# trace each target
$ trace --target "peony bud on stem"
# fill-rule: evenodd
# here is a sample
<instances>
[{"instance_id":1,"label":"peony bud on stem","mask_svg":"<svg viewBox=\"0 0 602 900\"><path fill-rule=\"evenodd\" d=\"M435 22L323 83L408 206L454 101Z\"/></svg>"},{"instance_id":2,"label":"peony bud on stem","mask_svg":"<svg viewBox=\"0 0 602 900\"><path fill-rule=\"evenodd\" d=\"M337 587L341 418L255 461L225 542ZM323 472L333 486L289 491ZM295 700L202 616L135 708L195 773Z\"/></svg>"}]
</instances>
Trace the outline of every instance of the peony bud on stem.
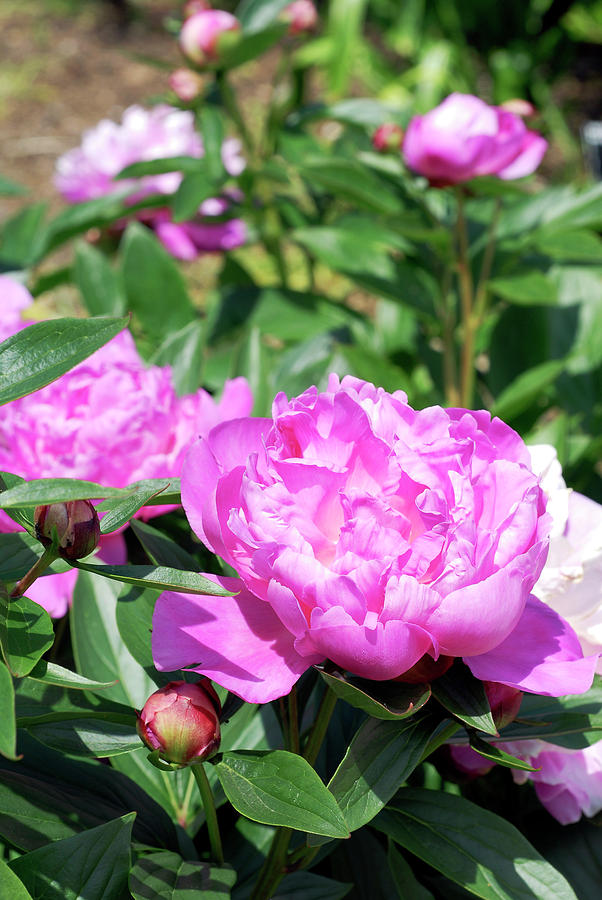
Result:
<instances>
[{"instance_id":1,"label":"peony bud on stem","mask_svg":"<svg viewBox=\"0 0 602 900\"><path fill-rule=\"evenodd\" d=\"M192 771L199 789L200 796L203 804L213 860L219 865L223 865L224 861L223 851L213 794L203 766L202 764L196 764L192 766Z\"/></svg>"}]
</instances>

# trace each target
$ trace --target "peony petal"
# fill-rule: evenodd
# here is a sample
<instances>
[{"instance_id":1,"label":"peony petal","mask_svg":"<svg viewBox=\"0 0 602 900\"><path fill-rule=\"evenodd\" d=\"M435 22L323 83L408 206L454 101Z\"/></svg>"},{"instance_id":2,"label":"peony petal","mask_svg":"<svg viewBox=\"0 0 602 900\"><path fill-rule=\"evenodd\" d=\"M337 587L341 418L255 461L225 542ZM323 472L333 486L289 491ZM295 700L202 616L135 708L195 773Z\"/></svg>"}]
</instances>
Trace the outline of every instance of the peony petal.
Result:
<instances>
[{"instance_id":1,"label":"peony petal","mask_svg":"<svg viewBox=\"0 0 602 900\"><path fill-rule=\"evenodd\" d=\"M539 165L547 149L548 144L546 140L535 132L527 131L524 137L521 149L517 157L508 165L503 169L498 171L497 174L501 179L508 180L519 178L532 174Z\"/></svg>"},{"instance_id":2,"label":"peony petal","mask_svg":"<svg viewBox=\"0 0 602 900\"><path fill-rule=\"evenodd\" d=\"M39 604L54 618L59 618L65 615L70 607L78 573L75 568L64 573L48 575L40 577L28 588L26 595L29 599Z\"/></svg>"},{"instance_id":3,"label":"peony petal","mask_svg":"<svg viewBox=\"0 0 602 900\"><path fill-rule=\"evenodd\" d=\"M171 671L181 668L189 668L212 679L249 702L264 703L287 694L303 672L324 657L318 654L303 657L293 648L294 636L287 631L269 605L249 592L238 579L206 575L229 590L240 592L234 597L211 597L166 592L158 598L153 618L152 648L155 664L160 671Z\"/></svg>"},{"instance_id":4,"label":"peony petal","mask_svg":"<svg viewBox=\"0 0 602 900\"><path fill-rule=\"evenodd\" d=\"M599 654L583 658L578 638L569 624L550 608L531 595L518 625L503 642L493 649L477 656L463 657L466 663L477 678L486 681L496 681L524 691L551 696L585 693L591 686Z\"/></svg>"}]
</instances>

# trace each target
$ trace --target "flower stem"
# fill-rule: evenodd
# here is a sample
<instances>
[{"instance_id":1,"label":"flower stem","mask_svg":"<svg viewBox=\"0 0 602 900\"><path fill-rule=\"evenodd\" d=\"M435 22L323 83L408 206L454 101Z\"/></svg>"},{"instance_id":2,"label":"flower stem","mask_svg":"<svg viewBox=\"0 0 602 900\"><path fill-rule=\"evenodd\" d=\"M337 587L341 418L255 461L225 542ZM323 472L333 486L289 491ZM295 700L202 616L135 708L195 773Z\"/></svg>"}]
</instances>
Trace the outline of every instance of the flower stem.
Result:
<instances>
[{"instance_id":1,"label":"flower stem","mask_svg":"<svg viewBox=\"0 0 602 900\"><path fill-rule=\"evenodd\" d=\"M237 102L224 70L220 70L216 72L216 80L224 107L240 133L241 139L250 161L254 160L255 154L255 147L253 139L248 129Z\"/></svg>"},{"instance_id":2,"label":"flower stem","mask_svg":"<svg viewBox=\"0 0 602 900\"><path fill-rule=\"evenodd\" d=\"M457 266L463 329L463 342L461 358L461 377L460 400L462 405L466 407L472 407L474 386L474 327L473 316L474 288L469 257L468 230L464 210L464 196L462 187L458 187L456 191L457 203L457 217L456 224L457 246L458 253Z\"/></svg>"},{"instance_id":3,"label":"flower stem","mask_svg":"<svg viewBox=\"0 0 602 900\"><path fill-rule=\"evenodd\" d=\"M213 860L219 865L223 865L224 858L221 839L213 794L202 763L197 763L191 767L198 786L204 808L212 855Z\"/></svg>"},{"instance_id":4,"label":"flower stem","mask_svg":"<svg viewBox=\"0 0 602 900\"><path fill-rule=\"evenodd\" d=\"M483 260L475 293L473 324L475 333L482 323L485 314L487 298L487 282L491 273L494 256L498 224L502 205L501 198L497 198L495 209L491 221L489 229L487 242L483 256Z\"/></svg>"},{"instance_id":5,"label":"flower stem","mask_svg":"<svg viewBox=\"0 0 602 900\"><path fill-rule=\"evenodd\" d=\"M59 554L54 544L45 549L41 556L22 579L18 581L10 595L10 599L15 599L23 595L35 580L58 558Z\"/></svg>"},{"instance_id":6,"label":"flower stem","mask_svg":"<svg viewBox=\"0 0 602 900\"><path fill-rule=\"evenodd\" d=\"M317 757L337 701L337 697L331 689L327 688L322 700L318 713L303 754L305 759L313 766Z\"/></svg>"},{"instance_id":7,"label":"flower stem","mask_svg":"<svg viewBox=\"0 0 602 900\"><path fill-rule=\"evenodd\" d=\"M288 710L289 732L289 747L292 752L296 753L300 753L300 740L299 731L298 708L296 688L294 685L288 697Z\"/></svg>"}]
</instances>

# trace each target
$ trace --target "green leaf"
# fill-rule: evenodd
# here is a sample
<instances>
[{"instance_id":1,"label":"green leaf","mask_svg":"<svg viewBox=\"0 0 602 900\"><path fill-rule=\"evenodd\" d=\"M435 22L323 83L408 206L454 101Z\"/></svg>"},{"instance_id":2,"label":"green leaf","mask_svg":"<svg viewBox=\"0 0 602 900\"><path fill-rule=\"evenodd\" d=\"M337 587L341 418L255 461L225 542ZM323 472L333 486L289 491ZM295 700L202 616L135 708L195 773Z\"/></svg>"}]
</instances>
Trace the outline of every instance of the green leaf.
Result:
<instances>
[{"instance_id":1,"label":"green leaf","mask_svg":"<svg viewBox=\"0 0 602 900\"><path fill-rule=\"evenodd\" d=\"M121 489L106 487L92 482L66 478L44 478L21 483L0 494L0 508L31 507L80 499L91 499L103 497L123 497L125 492Z\"/></svg>"},{"instance_id":2,"label":"green leaf","mask_svg":"<svg viewBox=\"0 0 602 900\"><path fill-rule=\"evenodd\" d=\"M242 0L236 10L236 16L239 20L245 32L249 33L259 31L271 24L278 16L281 11L290 3L290 0Z\"/></svg>"},{"instance_id":3,"label":"green leaf","mask_svg":"<svg viewBox=\"0 0 602 900\"><path fill-rule=\"evenodd\" d=\"M157 594L155 590L144 590L135 586L125 585L119 595L116 607L116 622L122 641L136 661L148 672L155 670L151 646L152 620Z\"/></svg>"},{"instance_id":4,"label":"green leaf","mask_svg":"<svg viewBox=\"0 0 602 900\"><path fill-rule=\"evenodd\" d=\"M300 871L287 874L274 890L275 891L271 896L271 900L342 900L351 890L353 885L340 882L311 872Z\"/></svg>"},{"instance_id":5,"label":"green leaf","mask_svg":"<svg viewBox=\"0 0 602 900\"><path fill-rule=\"evenodd\" d=\"M506 421L516 416L525 410L540 396L543 391L551 385L566 368L565 360L553 360L536 366L519 375L509 386L505 388L497 398L492 409L492 414Z\"/></svg>"},{"instance_id":6,"label":"green leaf","mask_svg":"<svg viewBox=\"0 0 602 900\"><path fill-rule=\"evenodd\" d=\"M84 233L94 227L103 228L124 217L133 214L137 209L155 206L160 202L164 205L164 197L158 201L153 198L146 198L139 203L130 205L125 202L129 191L125 186L120 191L63 208L56 217L49 222L38 243L35 261L42 259L44 255L73 237Z\"/></svg>"},{"instance_id":7,"label":"green leaf","mask_svg":"<svg viewBox=\"0 0 602 900\"><path fill-rule=\"evenodd\" d=\"M117 684L103 690L103 697L139 709L143 706L150 694L156 690L156 685L127 649L119 633L116 622L116 604L120 586L106 579L102 579L82 571L77 580L70 617L72 638L76 668L80 675L103 682L118 680Z\"/></svg>"},{"instance_id":8,"label":"green leaf","mask_svg":"<svg viewBox=\"0 0 602 900\"><path fill-rule=\"evenodd\" d=\"M304 122L315 119L332 119L347 124L373 129L384 123L397 122L402 125L400 110L396 107L387 105L372 98L354 98L345 99L331 105L319 105L313 104L303 109L296 115L291 116L289 120Z\"/></svg>"},{"instance_id":9,"label":"green leaf","mask_svg":"<svg viewBox=\"0 0 602 900\"><path fill-rule=\"evenodd\" d=\"M337 672L326 672L319 667L316 667L325 681L338 697L344 700L352 706L362 710L374 718L398 721L414 714L425 705L431 695L430 685L411 685L393 681L377 682L351 675L344 676Z\"/></svg>"},{"instance_id":10,"label":"green leaf","mask_svg":"<svg viewBox=\"0 0 602 900\"><path fill-rule=\"evenodd\" d=\"M493 279L488 282L488 287L491 292L500 297L513 303L524 305L556 305L558 299L556 287L553 282L540 272L536 271L531 271L525 274Z\"/></svg>"},{"instance_id":11,"label":"green leaf","mask_svg":"<svg viewBox=\"0 0 602 900\"><path fill-rule=\"evenodd\" d=\"M16 754L16 731L14 690L12 677L6 666L0 661L0 720L2 724L0 731L0 754L8 759L14 760L18 758Z\"/></svg>"},{"instance_id":12,"label":"green leaf","mask_svg":"<svg viewBox=\"0 0 602 900\"><path fill-rule=\"evenodd\" d=\"M127 166L123 169L113 178L116 180L131 178L135 178L179 171L184 172L194 172L199 169L200 161L199 157L185 156L177 156L143 161L133 163Z\"/></svg>"},{"instance_id":13,"label":"green leaf","mask_svg":"<svg viewBox=\"0 0 602 900\"><path fill-rule=\"evenodd\" d=\"M397 849L394 843L390 841L387 856L390 871L398 891L400 897L404 900L434 900L433 895L418 882L411 868L403 856Z\"/></svg>"},{"instance_id":14,"label":"green leaf","mask_svg":"<svg viewBox=\"0 0 602 900\"><path fill-rule=\"evenodd\" d=\"M15 677L23 677L31 671L44 653L51 647L54 641L54 632L51 617L40 605L23 596L9 601L4 591L0 591L0 643L3 657L8 668Z\"/></svg>"},{"instance_id":15,"label":"green leaf","mask_svg":"<svg viewBox=\"0 0 602 900\"><path fill-rule=\"evenodd\" d=\"M434 698L449 712L455 717L471 727L497 737L498 732L493 720L492 714L483 683L474 677L466 665L457 661L444 675L434 680L431 687Z\"/></svg>"},{"instance_id":16,"label":"green leaf","mask_svg":"<svg viewBox=\"0 0 602 900\"><path fill-rule=\"evenodd\" d=\"M25 509L15 508L7 512L7 515L28 532L30 536L35 537L35 528L32 513L30 509ZM0 471L0 493L19 484L24 483L24 479L10 472Z\"/></svg>"},{"instance_id":17,"label":"green leaf","mask_svg":"<svg viewBox=\"0 0 602 900\"><path fill-rule=\"evenodd\" d=\"M308 249L315 257L336 270L351 274L358 273L366 273L385 279L391 279L394 275L394 265L383 242L378 240L378 236L372 237L355 232L354 228L331 227L319 227L296 229L291 234L292 239Z\"/></svg>"},{"instance_id":18,"label":"green leaf","mask_svg":"<svg viewBox=\"0 0 602 900\"><path fill-rule=\"evenodd\" d=\"M140 742L134 722L129 724L106 721L103 717L92 718L66 719L62 721L52 722L29 726L28 731L37 740L49 747L62 753L83 758L101 758L113 756L139 749Z\"/></svg>"},{"instance_id":19,"label":"green leaf","mask_svg":"<svg viewBox=\"0 0 602 900\"><path fill-rule=\"evenodd\" d=\"M277 43L289 29L287 23L275 22L257 31L243 33L241 39L232 47L220 53L219 68L232 69L256 58L264 53Z\"/></svg>"},{"instance_id":20,"label":"green leaf","mask_svg":"<svg viewBox=\"0 0 602 900\"><path fill-rule=\"evenodd\" d=\"M219 868L204 862L186 862L176 853L162 852L147 855L139 858L131 871L129 879L129 888L134 900L197 900L201 897L205 900L223 900L230 897L230 891L236 879L236 873L230 868Z\"/></svg>"},{"instance_id":21,"label":"green leaf","mask_svg":"<svg viewBox=\"0 0 602 900\"><path fill-rule=\"evenodd\" d=\"M331 92L338 97L347 94L354 63L362 49L364 21L368 0L331 0L328 10L327 31L332 43L332 50L327 73Z\"/></svg>"},{"instance_id":22,"label":"green leaf","mask_svg":"<svg viewBox=\"0 0 602 900\"><path fill-rule=\"evenodd\" d=\"M592 687L586 694L556 698L525 694L518 717L501 731L500 741L513 741L527 739L542 739L560 745L575 749L581 749L602 739L602 680L596 676Z\"/></svg>"},{"instance_id":23,"label":"green leaf","mask_svg":"<svg viewBox=\"0 0 602 900\"><path fill-rule=\"evenodd\" d=\"M63 840L56 841L29 853L11 862L10 866L34 896L46 900L121 900L126 885L130 863L130 846L132 825L136 813L130 813L125 816Z\"/></svg>"},{"instance_id":24,"label":"green leaf","mask_svg":"<svg viewBox=\"0 0 602 900\"><path fill-rule=\"evenodd\" d=\"M180 545L156 528L138 519L134 519L131 523L131 527L139 541L153 563L160 566L166 566L187 571L193 571L198 566L195 558L181 547Z\"/></svg>"},{"instance_id":25,"label":"green leaf","mask_svg":"<svg viewBox=\"0 0 602 900\"><path fill-rule=\"evenodd\" d=\"M513 825L461 797L438 791L403 788L395 801L373 820L373 826L389 835L393 840L453 881L484 900L530 900L547 897L563 900L576 900L574 893L564 878L542 858Z\"/></svg>"},{"instance_id":26,"label":"green leaf","mask_svg":"<svg viewBox=\"0 0 602 900\"><path fill-rule=\"evenodd\" d=\"M500 748L481 739L477 735L469 734L469 739L471 748L480 755L493 762L503 766L526 771L539 771L522 760L508 753Z\"/></svg>"},{"instance_id":27,"label":"green leaf","mask_svg":"<svg viewBox=\"0 0 602 900\"><path fill-rule=\"evenodd\" d=\"M209 176L207 169L197 166L197 171L185 174L173 197L172 203L173 217L174 222L182 222L192 219L197 213L202 202L216 193L216 186Z\"/></svg>"},{"instance_id":28,"label":"green leaf","mask_svg":"<svg viewBox=\"0 0 602 900\"><path fill-rule=\"evenodd\" d=\"M218 107L208 104L204 104L199 113L199 122L203 141L204 155L203 160L205 164L208 177L211 182L218 185L228 177L222 159L222 147L224 136L224 130L221 112Z\"/></svg>"},{"instance_id":29,"label":"green leaf","mask_svg":"<svg viewBox=\"0 0 602 900\"><path fill-rule=\"evenodd\" d=\"M17 581L25 575L39 559L41 555L42 547L39 541L29 534L20 532L0 533L0 580L7 582ZM65 561L58 559L46 571L50 573L59 573L68 571L70 567Z\"/></svg>"},{"instance_id":30,"label":"green leaf","mask_svg":"<svg viewBox=\"0 0 602 900\"><path fill-rule=\"evenodd\" d=\"M113 686L116 681L106 682L101 682L92 680L80 675L54 663L49 662L41 659L29 673L29 677L42 683L67 688L82 690L96 691Z\"/></svg>"},{"instance_id":31,"label":"green leaf","mask_svg":"<svg viewBox=\"0 0 602 900\"><path fill-rule=\"evenodd\" d=\"M233 594L214 582L194 572L185 572L167 567L147 565L130 565L118 566L96 565L75 561L73 565L77 568L105 578L160 591L169 590L185 593L218 596L230 596Z\"/></svg>"},{"instance_id":32,"label":"green leaf","mask_svg":"<svg viewBox=\"0 0 602 900\"><path fill-rule=\"evenodd\" d=\"M2 230L2 238L0 248L0 258L4 265L16 269L26 268L35 261L43 232L43 222L47 207L47 203L37 203L23 208L14 216L4 223Z\"/></svg>"},{"instance_id":33,"label":"green leaf","mask_svg":"<svg viewBox=\"0 0 602 900\"><path fill-rule=\"evenodd\" d=\"M162 343L167 335L181 329L198 316L189 298L180 267L149 230L137 223L131 223L122 242L123 261L122 265L125 289L128 305L150 338L158 344Z\"/></svg>"},{"instance_id":34,"label":"green leaf","mask_svg":"<svg viewBox=\"0 0 602 900\"><path fill-rule=\"evenodd\" d=\"M346 838L349 833L336 801L311 766L301 756L280 750L259 752L240 751L224 753L216 768L218 777L226 795L237 811L248 818L266 824L289 827L302 831L337 838Z\"/></svg>"},{"instance_id":35,"label":"green leaf","mask_svg":"<svg viewBox=\"0 0 602 900\"><path fill-rule=\"evenodd\" d=\"M4 861L0 860L0 896L5 900L32 900L31 894L27 890L19 878L18 878Z\"/></svg>"},{"instance_id":36,"label":"green leaf","mask_svg":"<svg viewBox=\"0 0 602 900\"><path fill-rule=\"evenodd\" d=\"M33 324L10 337L0 345L0 372L2 379L0 390L0 405L38 390L58 378L101 347L128 325L128 318L110 318L98 317L89 319L74 319L70 318L56 319Z\"/></svg>"},{"instance_id":37,"label":"green leaf","mask_svg":"<svg viewBox=\"0 0 602 900\"><path fill-rule=\"evenodd\" d=\"M328 786L337 801L350 831L354 831L370 821L387 803L421 760L424 751L434 730L434 723L430 718L421 715L402 722L385 721L371 718L362 725L354 737Z\"/></svg>"},{"instance_id":38,"label":"green leaf","mask_svg":"<svg viewBox=\"0 0 602 900\"><path fill-rule=\"evenodd\" d=\"M205 348L205 336L204 325L199 319L188 324L182 329L167 336L152 359L152 364L162 366L171 365L173 384L179 396L195 393L201 385L203 372Z\"/></svg>"},{"instance_id":39,"label":"green leaf","mask_svg":"<svg viewBox=\"0 0 602 900\"><path fill-rule=\"evenodd\" d=\"M387 215L401 215L404 205L392 190L390 184L386 183L360 163L344 159L321 158L309 159L301 168L301 175L314 187L318 185L334 195L357 205L361 208Z\"/></svg>"},{"instance_id":40,"label":"green leaf","mask_svg":"<svg viewBox=\"0 0 602 900\"><path fill-rule=\"evenodd\" d=\"M542 253L554 259L602 263L602 239L594 232L582 229L581 230L561 231L557 230L549 231L542 229L534 237L534 245Z\"/></svg>"},{"instance_id":41,"label":"green leaf","mask_svg":"<svg viewBox=\"0 0 602 900\"><path fill-rule=\"evenodd\" d=\"M28 193L28 189L22 185L7 177L0 174L0 195L5 196L19 196Z\"/></svg>"},{"instance_id":42,"label":"green leaf","mask_svg":"<svg viewBox=\"0 0 602 900\"><path fill-rule=\"evenodd\" d=\"M146 505L151 498L156 496L169 487L169 480L164 480L163 485L154 483L149 485L143 482L136 487L130 495L103 502L99 508L106 513L102 518L100 528L102 534L106 534L117 530L127 523L137 511Z\"/></svg>"},{"instance_id":43,"label":"green leaf","mask_svg":"<svg viewBox=\"0 0 602 900\"><path fill-rule=\"evenodd\" d=\"M123 315L126 307L124 292L118 276L103 253L90 244L83 242L77 245L74 268L74 280L80 291L86 307L90 315L94 316L105 315Z\"/></svg>"}]
</instances>

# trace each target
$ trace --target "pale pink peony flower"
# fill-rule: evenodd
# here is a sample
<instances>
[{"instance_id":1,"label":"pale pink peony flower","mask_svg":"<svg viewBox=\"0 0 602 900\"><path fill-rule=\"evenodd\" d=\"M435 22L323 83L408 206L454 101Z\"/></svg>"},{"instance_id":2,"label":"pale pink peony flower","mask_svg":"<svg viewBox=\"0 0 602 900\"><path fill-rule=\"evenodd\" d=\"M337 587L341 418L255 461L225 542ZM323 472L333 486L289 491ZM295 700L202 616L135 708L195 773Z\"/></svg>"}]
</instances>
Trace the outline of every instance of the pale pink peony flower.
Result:
<instances>
[{"instance_id":1,"label":"pale pink peony flower","mask_svg":"<svg viewBox=\"0 0 602 900\"><path fill-rule=\"evenodd\" d=\"M289 33L292 37L315 29L318 23L318 13L312 0L294 0L286 6L281 14L281 18L289 23Z\"/></svg>"},{"instance_id":2,"label":"pale pink peony flower","mask_svg":"<svg viewBox=\"0 0 602 900\"><path fill-rule=\"evenodd\" d=\"M181 67L171 72L168 78L168 84L171 89L180 100L186 103L190 103L200 95L203 85L203 81L200 75L189 68Z\"/></svg>"},{"instance_id":3,"label":"pale pink peony flower","mask_svg":"<svg viewBox=\"0 0 602 900\"><path fill-rule=\"evenodd\" d=\"M390 394L358 379L333 375L324 394L312 388L290 401L280 393L273 403L273 419L242 419L224 423L190 447L182 472L183 504L191 526L208 547L236 569L241 579L218 579L237 595L220 599L219 610L211 598L165 592L156 603L152 649L158 669L194 668L251 702L265 702L285 694L307 668L326 659L357 675L382 680L399 677L425 655L462 657L478 678L544 694L580 693L591 685L595 660L583 659L577 638L566 622L530 594L546 559L550 518L524 442L513 430L487 413L435 407L414 412L402 391Z\"/></svg>"},{"instance_id":4,"label":"pale pink peony flower","mask_svg":"<svg viewBox=\"0 0 602 900\"><path fill-rule=\"evenodd\" d=\"M134 163L181 156L202 157L204 152L201 138L195 129L193 112L161 104L150 110L135 105L126 109L119 124L105 119L84 133L81 145L62 155L56 163L55 185L64 198L71 203L78 203L125 190L129 191L128 202L132 203L154 194L172 195L182 182L182 173L176 172L119 180L114 179L125 167ZM201 238L194 244L196 251L193 258L203 252L222 251L242 244L246 239L246 230L243 221L238 219L222 223L211 222L211 217L224 214L229 206L228 198L210 198L200 205L197 217L191 222L172 224L172 231L178 229L185 235L188 225L206 225L210 238L205 244ZM225 169L232 176L240 175L245 166L239 140L233 138L223 141L222 156ZM161 237L161 230L158 225L171 217L169 210L144 210L138 216ZM218 238L222 232L226 237L222 243ZM238 242L232 243L233 232Z\"/></svg>"},{"instance_id":5,"label":"pale pink peony flower","mask_svg":"<svg viewBox=\"0 0 602 900\"><path fill-rule=\"evenodd\" d=\"M26 322L23 317L23 312L32 302L32 298L28 290L21 283L6 275L0 275L0 341L3 341L25 326Z\"/></svg>"},{"instance_id":6,"label":"pale pink peony flower","mask_svg":"<svg viewBox=\"0 0 602 900\"><path fill-rule=\"evenodd\" d=\"M384 153L390 153L399 151L403 143L404 133L402 128L398 125L394 123L388 122L381 125L376 129L372 137L372 146L377 152Z\"/></svg>"},{"instance_id":7,"label":"pale pink peony flower","mask_svg":"<svg viewBox=\"0 0 602 900\"><path fill-rule=\"evenodd\" d=\"M416 116L410 121L403 144L403 154L408 167L424 176L435 186L442 187L467 181L478 176L493 175L505 180L519 178L530 174L537 168L547 148L547 142L536 132L528 130L519 116L501 107L490 106L475 96L453 93L434 109L422 116Z\"/></svg>"},{"instance_id":8,"label":"pale pink peony flower","mask_svg":"<svg viewBox=\"0 0 602 900\"><path fill-rule=\"evenodd\" d=\"M237 18L230 13L220 10L209 9L195 12L184 21L180 34L179 40L181 49L185 56L194 63L200 66L210 65L219 61L220 56L225 49L229 49L240 39L241 25Z\"/></svg>"},{"instance_id":9,"label":"pale pink peony flower","mask_svg":"<svg viewBox=\"0 0 602 900\"><path fill-rule=\"evenodd\" d=\"M48 477L72 477L93 481L106 486L123 487L139 479L179 477L188 443L226 419L250 414L253 398L246 380L239 378L226 382L221 399L218 403L203 389L180 398L175 394L171 368L145 365L139 356L130 332L122 332L84 361L48 386L0 408L0 468L28 479ZM76 572L39 578L28 591L28 596L45 607L54 616L62 615L67 610ZM101 555L107 562L122 563L126 560L123 539L119 534L100 538ZM20 530L4 512L0 512L0 531ZM15 308L0 294L0 310L10 316ZM145 516L160 514L164 507L146 507Z\"/></svg>"}]
</instances>

